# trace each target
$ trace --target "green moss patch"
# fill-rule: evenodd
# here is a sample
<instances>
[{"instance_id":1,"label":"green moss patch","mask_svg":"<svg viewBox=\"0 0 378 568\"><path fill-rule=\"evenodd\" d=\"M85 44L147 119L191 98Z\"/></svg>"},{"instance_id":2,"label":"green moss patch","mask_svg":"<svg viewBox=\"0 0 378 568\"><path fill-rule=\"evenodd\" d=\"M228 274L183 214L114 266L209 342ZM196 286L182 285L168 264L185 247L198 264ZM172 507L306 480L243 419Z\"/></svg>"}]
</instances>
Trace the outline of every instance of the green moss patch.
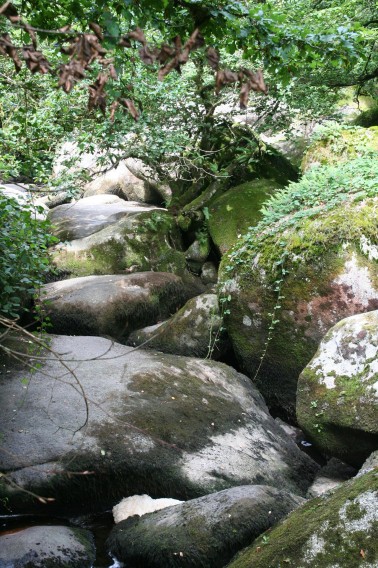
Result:
<instances>
[{"instance_id":1,"label":"green moss patch","mask_svg":"<svg viewBox=\"0 0 378 568\"><path fill-rule=\"evenodd\" d=\"M153 270L183 275L185 268L185 256L181 248L180 237L173 218L168 212L164 211L143 213L122 219L117 223L83 240L86 244L75 246L74 240L72 248L68 245L57 250L54 256L54 263L61 269L68 271L74 276L80 276L123 273L122 272L137 272Z\"/></svg>"},{"instance_id":2,"label":"green moss patch","mask_svg":"<svg viewBox=\"0 0 378 568\"><path fill-rule=\"evenodd\" d=\"M210 216L208 223L209 232L215 244L223 255L237 241L238 235L245 233L249 227L256 225L261 218L260 210L263 204L274 192L280 185L273 181L265 179L261 179L248 182L233 188L229 190L221 196L213 201L209 208Z\"/></svg>"},{"instance_id":3,"label":"green moss patch","mask_svg":"<svg viewBox=\"0 0 378 568\"><path fill-rule=\"evenodd\" d=\"M337 165L343 162L347 162L356 158L367 154L371 151L378 152L378 129L375 125L369 128L362 128L358 126L348 127L335 125L320 131L317 137L308 150L302 161L301 168L303 172L316 165L326 166L333 165Z\"/></svg>"},{"instance_id":4,"label":"green moss patch","mask_svg":"<svg viewBox=\"0 0 378 568\"><path fill-rule=\"evenodd\" d=\"M295 511L284 521L270 532L266 532L229 564L228 568L282 568L334 568L339 567L358 568L376 566L378 559L378 541L376 537L378 529L378 475L376 471L372 471L360 477L345 483L330 496L311 500Z\"/></svg>"}]
</instances>

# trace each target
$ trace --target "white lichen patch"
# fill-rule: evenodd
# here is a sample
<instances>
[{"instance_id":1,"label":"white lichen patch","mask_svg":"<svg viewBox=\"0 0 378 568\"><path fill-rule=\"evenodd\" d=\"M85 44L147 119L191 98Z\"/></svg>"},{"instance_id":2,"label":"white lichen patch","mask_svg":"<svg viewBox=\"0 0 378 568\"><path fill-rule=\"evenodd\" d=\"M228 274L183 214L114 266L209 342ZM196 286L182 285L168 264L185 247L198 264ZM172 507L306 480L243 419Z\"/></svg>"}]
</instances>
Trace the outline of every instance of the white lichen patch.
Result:
<instances>
[{"instance_id":1,"label":"white lichen patch","mask_svg":"<svg viewBox=\"0 0 378 568\"><path fill-rule=\"evenodd\" d=\"M305 552L303 558L303 562L309 564L315 560L316 556L323 553L326 542L324 538L318 534L314 534L310 536L310 537L304 547ZM324 523L321 528L319 532L325 531L327 527L328 523Z\"/></svg>"},{"instance_id":2,"label":"white lichen patch","mask_svg":"<svg viewBox=\"0 0 378 568\"><path fill-rule=\"evenodd\" d=\"M356 254L354 252L350 259L345 264L343 272L334 280L334 283L348 288L353 296L354 303L358 303L365 307L369 307L369 301L377 299L378 293L373 284L370 276L368 267L359 265Z\"/></svg>"},{"instance_id":3,"label":"white lichen patch","mask_svg":"<svg viewBox=\"0 0 378 568\"><path fill-rule=\"evenodd\" d=\"M316 355L310 363L309 368L315 371L320 384L324 384L329 389L335 389L338 377L357 378L362 383L368 383L376 378L378 371L378 339L375 331L378 327L378 311L368 313L350 317L343 320L333 327L323 340Z\"/></svg>"},{"instance_id":4,"label":"white lichen patch","mask_svg":"<svg viewBox=\"0 0 378 568\"><path fill-rule=\"evenodd\" d=\"M360 248L363 254L367 256L369 260L378 260L378 248L376 245L372 244L370 240L364 235L362 235L360 239Z\"/></svg>"},{"instance_id":5,"label":"white lichen patch","mask_svg":"<svg viewBox=\"0 0 378 568\"><path fill-rule=\"evenodd\" d=\"M273 440L268 440L262 428L256 427L256 429L242 427L229 433L212 436L210 444L197 452L184 454L180 465L184 474L191 482L202 482L205 486L213 483L223 478L244 481L249 478L252 484L255 477L266 479L267 484L272 483L274 478L282 474L282 483L289 474L289 468L279 450L278 439L276 448Z\"/></svg>"},{"instance_id":6,"label":"white lichen patch","mask_svg":"<svg viewBox=\"0 0 378 568\"><path fill-rule=\"evenodd\" d=\"M236 274L236 276L221 283L220 292L220 294L237 293L241 291L240 284L240 279Z\"/></svg>"},{"instance_id":7,"label":"white lichen patch","mask_svg":"<svg viewBox=\"0 0 378 568\"><path fill-rule=\"evenodd\" d=\"M252 322L251 318L247 315L244 315L243 318L243 325L249 327L251 327L252 323Z\"/></svg>"},{"instance_id":8,"label":"white lichen patch","mask_svg":"<svg viewBox=\"0 0 378 568\"><path fill-rule=\"evenodd\" d=\"M368 387L370 392L372 392L374 396L378 397L378 381L377 381Z\"/></svg>"},{"instance_id":9,"label":"white lichen patch","mask_svg":"<svg viewBox=\"0 0 378 568\"><path fill-rule=\"evenodd\" d=\"M372 527L373 523L378 522L378 491L367 491L361 494L352 501L347 502L339 511L339 516L346 530L351 533L359 531L368 532ZM348 515L348 509L354 505L359 508L361 512L361 516L358 518L350 518L350 512Z\"/></svg>"}]
</instances>

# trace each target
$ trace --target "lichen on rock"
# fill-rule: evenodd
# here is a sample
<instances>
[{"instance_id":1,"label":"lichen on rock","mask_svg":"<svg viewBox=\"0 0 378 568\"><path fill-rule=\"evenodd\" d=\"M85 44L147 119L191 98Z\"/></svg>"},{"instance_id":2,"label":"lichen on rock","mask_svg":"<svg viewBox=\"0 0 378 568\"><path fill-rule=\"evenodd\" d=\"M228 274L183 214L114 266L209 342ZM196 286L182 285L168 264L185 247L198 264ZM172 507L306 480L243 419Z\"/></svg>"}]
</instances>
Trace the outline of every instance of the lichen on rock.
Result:
<instances>
[{"instance_id":1,"label":"lichen on rock","mask_svg":"<svg viewBox=\"0 0 378 568\"><path fill-rule=\"evenodd\" d=\"M296 383L299 374L314 354L321 339L331 326L344 317L378 308L377 254L378 234L376 221L378 208L377 185L378 174L376 166L366 158L340 167L310 172L300 183L291 185L268 202L263 219L255 228L244 235L223 259L220 267L221 297L228 300L228 315L226 325L235 352L244 372L254 379L272 409L281 414L295 416ZM342 189L337 181L329 190L329 180L336 179L343 179Z\"/></svg>"},{"instance_id":2,"label":"lichen on rock","mask_svg":"<svg viewBox=\"0 0 378 568\"><path fill-rule=\"evenodd\" d=\"M311 500L291 514L277 526L254 541L252 545L239 554L228 566L228 568L279 568L283 567L296 568L376 568L378 560L378 542L376 537L378 528L378 475L376 471L372 471L342 485L333 494Z\"/></svg>"},{"instance_id":3,"label":"lichen on rock","mask_svg":"<svg viewBox=\"0 0 378 568\"><path fill-rule=\"evenodd\" d=\"M377 420L378 400L378 343L376 331L378 326L378 311L373 311L344 319L337 324L327 333L314 357L301 374L298 382L297 415L300 426L321 450L356 465L360 465L378 446L378 424Z\"/></svg>"}]
</instances>

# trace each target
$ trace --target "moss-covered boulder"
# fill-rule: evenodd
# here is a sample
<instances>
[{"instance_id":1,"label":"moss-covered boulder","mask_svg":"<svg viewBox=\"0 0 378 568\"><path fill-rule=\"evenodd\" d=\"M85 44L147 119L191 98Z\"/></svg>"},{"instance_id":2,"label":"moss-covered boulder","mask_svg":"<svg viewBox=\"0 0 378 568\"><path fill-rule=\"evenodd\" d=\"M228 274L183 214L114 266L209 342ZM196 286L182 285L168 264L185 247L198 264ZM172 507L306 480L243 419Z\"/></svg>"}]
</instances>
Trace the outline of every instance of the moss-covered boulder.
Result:
<instances>
[{"instance_id":1,"label":"moss-covered boulder","mask_svg":"<svg viewBox=\"0 0 378 568\"><path fill-rule=\"evenodd\" d=\"M332 494L311 500L292 513L280 524L254 541L252 545L240 554L229 564L229 568L375 568L378 564L378 474L375 470L345 483Z\"/></svg>"},{"instance_id":2,"label":"moss-covered boulder","mask_svg":"<svg viewBox=\"0 0 378 568\"><path fill-rule=\"evenodd\" d=\"M251 181L230 189L225 193L213 201L209 208L209 214L208 227L210 235L214 243L222 255L226 253L237 240L238 236L246 231L251 226L256 225L261 218L260 210L264 202L269 197L280 187L275 181L266 179L260 179Z\"/></svg>"},{"instance_id":3,"label":"moss-covered boulder","mask_svg":"<svg viewBox=\"0 0 378 568\"><path fill-rule=\"evenodd\" d=\"M354 125L363 127L368 128L374 126L378 126L378 106L374 105L368 109L360 113L353 122Z\"/></svg>"},{"instance_id":4,"label":"moss-covered boulder","mask_svg":"<svg viewBox=\"0 0 378 568\"><path fill-rule=\"evenodd\" d=\"M230 489L215 493L172 507L139 518L135 516L120 523L113 529L107 543L111 555L128 566L143 566L143 568L222 568L233 556L238 551L248 544L257 536L275 524L304 501L287 492L263 485L250 485Z\"/></svg>"},{"instance_id":5,"label":"moss-covered boulder","mask_svg":"<svg viewBox=\"0 0 378 568\"><path fill-rule=\"evenodd\" d=\"M369 128L364 128L355 126L343 127L335 125L332 130L329 126L323 134L319 134L317 139L311 144L304 157L301 164L302 171L305 172L315 166L337 165L337 164L351 160L364 155L371 151L378 152L378 127L374 126Z\"/></svg>"},{"instance_id":6,"label":"moss-covered boulder","mask_svg":"<svg viewBox=\"0 0 378 568\"><path fill-rule=\"evenodd\" d=\"M300 426L318 448L326 454L336 456L352 464L360 465L378 446L378 311L374 311L344 319L330 329L322 341L316 354L300 375L298 383L297 406L297 417Z\"/></svg>"},{"instance_id":7,"label":"moss-covered boulder","mask_svg":"<svg viewBox=\"0 0 378 568\"><path fill-rule=\"evenodd\" d=\"M26 351L26 365L21 366L18 361L0 359L0 429L2 436L0 458L0 515L32 512L70 514L110 509L124 497L146 493L155 498L166 497L187 500L235 486L262 483L303 496L315 476L318 466L296 446L271 417L261 396L246 377L221 363L129 348L104 338L76 336L49 336L46 347L35 352L29 338L6 343L20 352ZM28 375L30 351L42 357L39 365ZM34 494L54 499L45 503L36 500Z\"/></svg>"},{"instance_id":8,"label":"moss-covered boulder","mask_svg":"<svg viewBox=\"0 0 378 568\"><path fill-rule=\"evenodd\" d=\"M113 195L99 195L80 200L75 205L64 205L56 208L50 212L51 219L55 226L55 233L60 239L69 241L57 246L53 255L54 262L59 269L74 276L82 276L128 272L138 272L152 270L183 275L187 275L185 254L182 250L181 239L173 216L165 210L133 202L126 202ZM103 204L96 204L98 199ZM106 200L105 204L100 200Z\"/></svg>"},{"instance_id":9,"label":"moss-covered boulder","mask_svg":"<svg viewBox=\"0 0 378 568\"><path fill-rule=\"evenodd\" d=\"M50 330L55 333L79 335L105 335L121 341L125 340L131 332L145 325L152 325L170 316L188 300L191 295L180 277L169 273L151 272L133 274L92 276L73 278L45 285L41 288L38 302L40 307L49 318Z\"/></svg>"},{"instance_id":10,"label":"moss-covered boulder","mask_svg":"<svg viewBox=\"0 0 378 568\"><path fill-rule=\"evenodd\" d=\"M377 275L378 241L377 225L378 197L378 160L358 159L337 168L321 168L309 172L300 183L291 185L271 199L264 211L264 218L255 229L247 233L223 259L220 272L222 298L227 308L226 326L235 352L243 370L254 380L271 408L276 412L295 418L296 385L299 374L312 358L324 334L342 318L378 308L378 282Z\"/></svg>"},{"instance_id":11,"label":"moss-covered boulder","mask_svg":"<svg viewBox=\"0 0 378 568\"><path fill-rule=\"evenodd\" d=\"M168 320L159 324L134 331L128 338L128 345L143 345L147 348L174 354L217 359L222 358L228 346L223 334L223 319L220 312L217 294L202 294L191 299L176 313Z\"/></svg>"}]
</instances>

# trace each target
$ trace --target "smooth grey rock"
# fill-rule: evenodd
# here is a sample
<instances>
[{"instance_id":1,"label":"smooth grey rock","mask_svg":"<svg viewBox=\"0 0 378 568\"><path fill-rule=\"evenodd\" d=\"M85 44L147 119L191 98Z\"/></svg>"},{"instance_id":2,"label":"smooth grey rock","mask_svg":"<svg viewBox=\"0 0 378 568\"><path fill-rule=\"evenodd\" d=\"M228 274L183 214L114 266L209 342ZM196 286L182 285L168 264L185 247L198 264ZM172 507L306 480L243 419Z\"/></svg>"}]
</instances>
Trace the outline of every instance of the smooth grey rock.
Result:
<instances>
[{"instance_id":1,"label":"smooth grey rock","mask_svg":"<svg viewBox=\"0 0 378 568\"><path fill-rule=\"evenodd\" d=\"M0 193L9 198L15 199L19 204L28 208L34 218L40 220L45 220L46 218L48 209L41 198L37 198L33 193L29 191L29 189L18 184L0 184Z\"/></svg>"},{"instance_id":2,"label":"smooth grey rock","mask_svg":"<svg viewBox=\"0 0 378 568\"><path fill-rule=\"evenodd\" d=\"M210 241L208 237L205 237L201 240L195 240L190 246L185 253L187 260L196 262L200 263L204 263L208 257L210 252Z\"/></svg>"},{"instance_id":3,"label":"smooth grey rock","mask_svg":"<svg viewBox=\"0 0 378 568\"><path fill-rule=\"evenodd\" d=\"M60 568L64 567L75 568L91 568L95 559L95 549L92 535L86 530L61 526L35 526L0 536L0 568Z\"/></svg>"},{"instance_id":4,"label":"smooth grey rock","mask_svg":"<svg viewBox=\"0 0 378 568\"><path fill-rule=\"evenodd\" d=\"M100 196L81 200L83 201L99 198L116 200L116 210L122 202L121 211L111 216L110 209L101 216L101 209L96 209L86 216L79 215L76 226L75 215L71 217L71 212L67 211L66 221L70 230L77 229L76 233L69 233L74 237L80 234L92 233L57 246L54 250L54 262L58 268L76 276L82 276L98 274L111 274L147 271L151 270L185 275L187 280L194 278L186 270L185 254L182 250L181 239L174 217L167 211L142 204L122 201L116 196ZM203 292L203 283L198 279L201 286ZM58 206L51 214L60 209Z\"/></svg>"},{"instance_id":5,"label":"smooth grey rock","mask_svg":"<svg viewBox=\"0 0 378 568\"><path fill-rule=\"evenodd\" d=\"M126 215L134 215L143 212L155 210L159 208L142 203L131 201L127 202L115 195L92 195L94 196L82 198L74 203L57 206L49 212L49 218L54 227L54 234L62 240L66 240L70 241L83 238L97 232L106 227L115 223Z\"/></svg>"},{"instance_id":6,"label":"smooth grey rock","mask_svg":"<svg viewBox=\"0 0 378 568\"><path fill-rule=\"evenodd\" d=\"M37 350L42 365L30 374L18 363L3 359L0 369L0 430L3 434L0 469L11 482L45 497L53 497L55 501L43 504L7 483L5 478L0 479L0 507L6 514L31 511L79 513L109 509L124 497L146 493L155 498L168 497L186 500L235 486L262 483L304 495L319 467L289 439L269 414L264 401L249 379L223 364L210 361L131 349L103 338L87 337L48 336L48 351ZM11 344L18 352L34 350L31 342L16 340Z\"/></svg>"},{"instance_id":7,"label":"smooth grey rock","mask_svg":"<svg viewBox=\"0 0 378 568\"><path fill-rule=\"evenodd\" d=\"M214 263L209 261L203 264L201 272L201 280L202 280L204 284L216 284L218 280L218 271Z\"/></svg>"},{"instance_id":8,"label":"smooth grey rock","mask_svg":"<svg viewBox=\"0 0 378 568\"><path fill-rule=\"evenodd\" d=\"M374 469L378 470L378 449L371 454L363 464L357 475L362 475L373 469Z\"/></svg>"},{"instance_id":9,"label":"smooth grey rock","mask_svg":"<svg viewBox=\"0 0 378 568\"><path fill-rule=\"evenodd\" d=\"M186 502L139 518L133 517L120 522L112 531L107 543L111 555L124 562L126 566L142 566L146 568L175 568L179 566L185 568L193 567L200 568L222 568L237 551L243 548L260 534L275 524L304 501L297 496L265 485L248 485L229 489Z\"/></svg>"},{"instance_id":10,"label":"smooth grey rock","mask_svg":"<svg viewBox=\"0 0 378 568\"><path fill-rule=\"evenodd\" d=\"M59 191L57 192L52 192L48 194L41 198L41 202L45 205L50 209L52 209L60 205L69 203L72 199L72 194L68 191Z\"/></svg>"},{"instance_id":11,"label":"smooth grey rock","mask_svg":"<svg viewBox=\"0 0 378 568\"><path fill-rule=\"evenodd\" d=\"M188 292L181 278L172 274L156 272L144 272L134 274L118 275L88 276L50 283L42 287L40 293L40 303L50 319L52 326L52 332L56 333L80 335L106 335L119 340L128 336L130 332L145 324L153 324L160 320L167 318L170 314L183 305L188 298Z\"/></svg>"}]
</instances>

